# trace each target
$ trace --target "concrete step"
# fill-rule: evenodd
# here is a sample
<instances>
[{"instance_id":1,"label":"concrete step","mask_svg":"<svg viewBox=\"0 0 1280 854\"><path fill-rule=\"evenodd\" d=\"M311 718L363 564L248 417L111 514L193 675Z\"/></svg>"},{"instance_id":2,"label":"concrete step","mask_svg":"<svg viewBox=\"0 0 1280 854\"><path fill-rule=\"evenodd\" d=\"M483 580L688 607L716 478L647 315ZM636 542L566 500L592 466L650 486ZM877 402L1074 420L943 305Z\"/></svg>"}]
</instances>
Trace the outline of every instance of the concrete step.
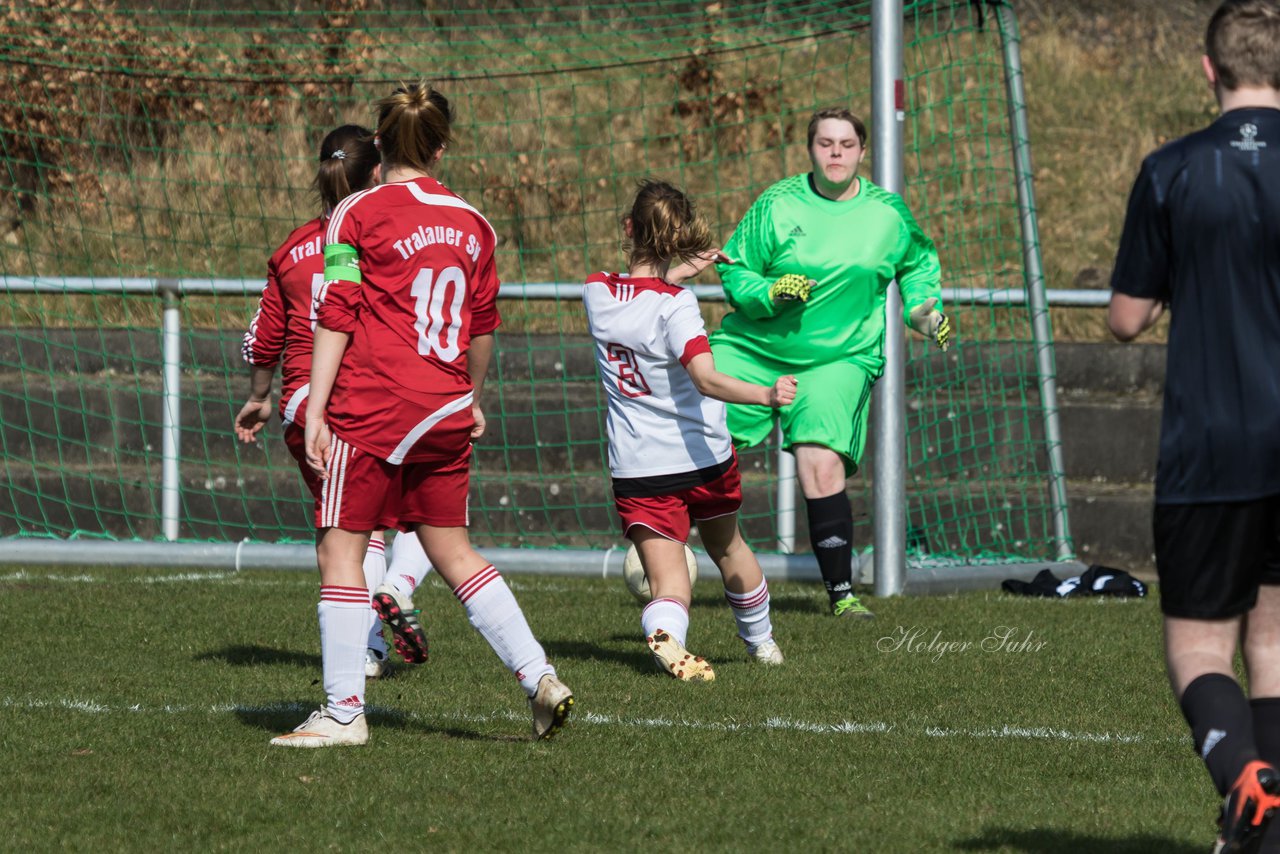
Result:
<instances>
[{"instance_id":1,"label":"concrete step","mask_svg":"<svg viewBox=\"0 0 1280 854\"><path fill-rule=\"evenodd\" d=\"M1137 483L1153 482L1158 453L1161 410L1159 397L1149 392L1134 392L1126 396L1077 390L1066 390L1059 395L1059 415L1065 467L1068 479L1098 482Z\"/></svg>"},{"instance_id":2,"label":"concrete step","mask_svg":"<svg viewBox=\"0 0 1280 854\"><path fill-rule=\"evenodd\" d=\"M1153 484L1121 484L1086 481L1068 481L1069 514L1073 543L1079 560L1086 564L1096 563L1122 569L1149 578L1154 576L1154 547L1152 530Z\"/></svg>"},{"instance_id":3,"label":"concrete step","mask_svg":"<svg viewBox=\"0 0 1280 854\"><path fill-rule=\"evenodd\" d=\"M53 329L16 327L0 331L0 369L87 376L102 373L129 376L159 375L161 363L160 329L123 330L107 329ZM1077 388L1122 393L1139 390L1159 392L1164 382L1164 345L1083 344L1059 343L1054 347L1055 372L1060 390ZM967 342L962 339L947 354L913 348L907 373L908 385L932 386L947 383L1021 385L1036 387L1035 350L1026 344ZM499 330L497 352L491 376L506 381L593 379L596 375L592 342L586 335L529 334ZM243 330L184 329L181 333L182 364L186 373L214 373L242 377L245 371L240 351Z\"/></svg>"},{"instance_id":4,"label":"concrete step","mask_svg":"<svg viewBox=\"0 0 1280 854\"><path fill-rule=\"evenodd\" d=\"M1055 375L1059 391L1085 390L1096 393L1110 392L1119 395L1145 393L1158 396L1163 392L1165 371L1166 347L1161 344L1078 343L1059 343L1054 346Z\"/></svg>"},{"instance_id":5,"label":"concrete step","mask_svg":"<svg viewBox=\"0 0 1280 854\"><path fill-rule=\"evenodd\" d=\"M64 376L43 378L39 386L12 374L0 374L0 439L7 457L46 459L50 457L112 465L150 462L161 452L163 399L156 380ZM911 395L907 408L908 451L913 477L1006 477L1044 470L1043 424L1038 411L1023 409L1030 395L963 395L952 392ZM605 469L607 450L603 393L595 379L557 382L490 384L486 403L490 434L479 443L484 453L496 453L499 445L506 467L530 471L598 473ZM1136 392L1124 396L1067 390L1058 397L1067 476L1128 482L1152 479L1159 422L1159 401L1153 394ZM251 463L261 452L237 444L230 428L243 399L223 376L184 376L182 386L180 447L183 458L194 462ZM278 420L263 431L265 444L279 444Z\"/></svg>"},{"instance_id":6,"label":"concrete step","mask_svg":"<svg viewBox=\"0 0 1280 854\"><path fill-rule=\"evenodd\" d=\"M0 416L6 452L11 455L41 457L66 455L103 463L143 462L161 451L163 402L159 377L107 375L53 375L41 377L39 383L13 374L0 374ZM243 402L245 389L232 389L226 377L194 375L183 377L181 392L181 445L201 459L239 460L231 427L235 414Z\"/></svg>"},{"instance_id":7,"label":"concrete step","mask_svg":"<svg viewBox=\"0 0 1280 854\"><path fill-rule=\"evenodd\" d=\"M0 329L0 449L9 465L0 491L7 489L15 514L32 527L92 531L147 538L159 536L160 340L158 331ZM592 545L615 536L604 473L603 402L588 338L500 333L489 398L490 435L477 446L476 503L486 511L475 532L492 543ZM1073 533L1082 560L1140 569L1150 565L1150 511L1165 350L1157 345L1058 345L1054 351ZM923 501L956 503L944 489L1000 491L1011 477L1040 477L1044 464L1033 353L1023 345L971 344L913 359L908 368L908 423L913 519L941 512ZM246 390L239 331L184 331L182 439L186 536L259 536L254 522L305 540L311 537L309 518L292 460L272 427L257 448L236 445L229 428ZM747 492L753 537L769 538L771 488L761 485ZM869 449L864 472L849 485L859 510L859 539L871 536L865 494L874 449ZM770 451L754 450L742 455L744 472L761 476L774 467ZM970 530L934 534L973 542L982 527L1001 523L979 513ZM1040 500L1043 492L1025 488L1013 501ZM5 518L0 533L15 533L13 518Z\"/></svg>"}]
</instances>

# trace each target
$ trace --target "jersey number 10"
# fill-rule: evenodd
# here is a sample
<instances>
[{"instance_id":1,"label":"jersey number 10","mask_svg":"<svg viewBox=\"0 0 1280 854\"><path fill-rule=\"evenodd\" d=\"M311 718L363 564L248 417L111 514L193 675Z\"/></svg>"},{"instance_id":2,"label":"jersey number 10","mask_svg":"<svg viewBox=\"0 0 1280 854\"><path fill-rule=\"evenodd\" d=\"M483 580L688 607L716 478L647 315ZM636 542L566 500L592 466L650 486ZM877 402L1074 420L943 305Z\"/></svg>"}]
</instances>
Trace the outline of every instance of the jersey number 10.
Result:
<instances>
[{"instance_id":1,"label":"jersey number 10","mask_svg":"<svg viewBox=\"0 0 1280 854\"><path fill-rule=\"evenodd\" d=\"M441 360L450 364L460 355L459 334L462 322L462 306L466 290L466 282L463 270L453 265L442 270L437 278L432 268L423 268L417 274L411 287L415 308L415 329L418 334L418 352L424 356L433 354Z\"/></svg>"}]
</instances>

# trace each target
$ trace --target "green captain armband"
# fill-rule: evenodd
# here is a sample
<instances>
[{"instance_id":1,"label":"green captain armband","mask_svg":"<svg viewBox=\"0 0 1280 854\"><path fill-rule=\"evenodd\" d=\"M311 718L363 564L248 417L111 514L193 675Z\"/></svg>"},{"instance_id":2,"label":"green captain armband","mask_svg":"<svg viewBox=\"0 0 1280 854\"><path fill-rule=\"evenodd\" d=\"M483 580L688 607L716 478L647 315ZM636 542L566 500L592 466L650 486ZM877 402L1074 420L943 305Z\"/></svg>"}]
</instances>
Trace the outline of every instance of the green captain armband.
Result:
<instances>
[{"instance_id":1,"label":"green captain armband","mask_svg":"<svg viewBox=\"0 0 1280 854\"><path fill-rule=\"evenodd\" d=\"M324 275L325 281L346 281L358 284L362 281L356 249L348 244L327 244L323 249L325 262Z\"/></svg>"}]
</instances>

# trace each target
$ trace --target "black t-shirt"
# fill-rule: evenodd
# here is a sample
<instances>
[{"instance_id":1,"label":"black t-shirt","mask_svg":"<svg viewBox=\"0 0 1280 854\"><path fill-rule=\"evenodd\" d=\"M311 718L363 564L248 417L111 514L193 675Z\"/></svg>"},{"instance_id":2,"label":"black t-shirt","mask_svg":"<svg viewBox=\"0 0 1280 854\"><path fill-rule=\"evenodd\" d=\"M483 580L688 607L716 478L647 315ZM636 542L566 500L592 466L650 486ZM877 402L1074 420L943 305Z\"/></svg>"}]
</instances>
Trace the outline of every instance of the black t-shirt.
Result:
<instances>
[{"instance_id":1,"label":"black t-shirt","mask_svg":"<svg viewBox=\"0 0 1280 854\"><path fill-rule=\"evenodd\" d=\"M1210 126L1167 145L1146 157L1132 191L1111 285L1121 294L1169 302L1171 316L1156 492L1156 502L1173 504L1247 500L1280 494L1280 109L1242 108L1224 114Z\"/></svg>"}]
</instances>

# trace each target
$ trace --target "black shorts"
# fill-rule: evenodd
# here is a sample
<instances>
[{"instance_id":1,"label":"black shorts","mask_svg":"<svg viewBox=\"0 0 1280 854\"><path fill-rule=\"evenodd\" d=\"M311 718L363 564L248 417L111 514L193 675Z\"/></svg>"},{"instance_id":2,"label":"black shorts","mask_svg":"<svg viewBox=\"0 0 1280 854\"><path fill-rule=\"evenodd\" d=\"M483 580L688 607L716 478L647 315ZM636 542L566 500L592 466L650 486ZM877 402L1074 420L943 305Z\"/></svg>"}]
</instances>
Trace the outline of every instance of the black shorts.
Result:
<instances>
[{"instance_id":1,"label":"black shorts","mask_svg":"<svg viewBox=\"0 0 1280 854\"><path fill-rule=\"evenodd\" d=\"M1204 620L1224 619L1245 614L1255 606L1259 586L1280 584L1280 495L1252 501L1177 505L1156 504L1153 525L1162 614L1166 616Z\"/></svg>"}]
</instances>

